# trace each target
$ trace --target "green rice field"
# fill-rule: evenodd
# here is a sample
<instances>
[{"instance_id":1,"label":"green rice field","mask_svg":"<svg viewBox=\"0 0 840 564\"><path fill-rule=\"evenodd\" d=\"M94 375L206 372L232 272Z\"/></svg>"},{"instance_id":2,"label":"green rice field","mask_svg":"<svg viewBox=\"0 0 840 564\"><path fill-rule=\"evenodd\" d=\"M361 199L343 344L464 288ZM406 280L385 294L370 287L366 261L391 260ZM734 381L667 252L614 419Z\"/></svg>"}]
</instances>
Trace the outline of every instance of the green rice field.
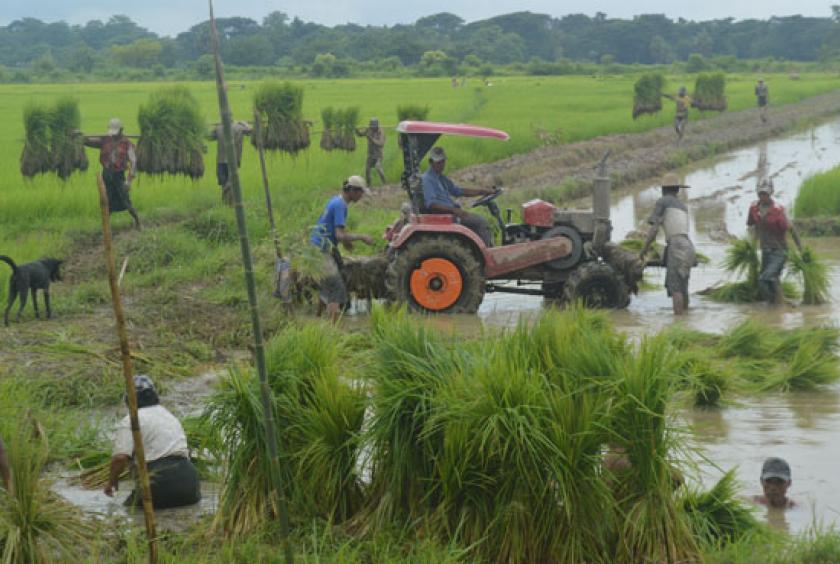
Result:
<instances>
[{"instance_id":1,"label":"green rice field","mask_svg":"<svg viewBox=\"0 0 840 564\"><path fill-rule=\"evenodd\" d=\"M794 206L794 213L796 218L815 218L830 217L835 218L840 215L840 168L836 168L808 178L802 184Z\"/></svg>"}]
</instances>

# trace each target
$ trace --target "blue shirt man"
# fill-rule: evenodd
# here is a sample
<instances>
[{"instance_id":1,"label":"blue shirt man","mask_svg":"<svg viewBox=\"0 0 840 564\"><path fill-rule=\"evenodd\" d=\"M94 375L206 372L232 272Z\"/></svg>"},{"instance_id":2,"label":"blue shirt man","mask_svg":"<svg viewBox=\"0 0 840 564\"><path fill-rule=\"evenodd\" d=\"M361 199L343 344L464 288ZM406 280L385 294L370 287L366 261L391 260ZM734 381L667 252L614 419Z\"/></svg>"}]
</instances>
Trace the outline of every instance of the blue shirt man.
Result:
<instances>
[{"instance_id":1,"label":"blue shirt man","mask_svg":"<svg viewBox=\"0 0 840 564\"><path fill-rule=\"evenodd\" d=\"M493 194L493 189L473 188L462 188L456 185L447 177L443 173L446 163L446 155L442 147L433 147L429 153L429 159L430 167L422 176L425 213L450 214L456 216L458 222L475 232L482 240L487 247L492 247L492 234L487 221L483 216L466 212L453 199L462 196L479 196Z\"/></svg>"},{"instance_id":2,"label":"blue shirt man","mask_svg":"<svg viewBox=\"0 0 840 564\"><path fill-rule=\"evenodd\" d=\"M345 228L348 211L348 206L342 195L336 195L329 200L323 213L322 213L312 231L311 240L312 243L322 249L328 249L330 244L334 247L338 245L338 241L336 237L336 228Z\"/></svg>"}]
</instances>

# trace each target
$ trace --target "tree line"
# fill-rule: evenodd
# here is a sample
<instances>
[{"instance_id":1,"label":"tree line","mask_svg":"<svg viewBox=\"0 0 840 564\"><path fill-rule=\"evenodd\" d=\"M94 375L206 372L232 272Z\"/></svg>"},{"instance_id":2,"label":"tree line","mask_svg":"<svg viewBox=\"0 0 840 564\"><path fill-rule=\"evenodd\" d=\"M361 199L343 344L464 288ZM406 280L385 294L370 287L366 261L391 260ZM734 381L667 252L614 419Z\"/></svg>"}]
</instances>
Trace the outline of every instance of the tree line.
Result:
<instances>
[{"instance_id":1,"label":"tree line","mask_svg":"<svg viewBox=\"0 0 840 564\"><path fill-rule=\"evenodd\" d=\"M699 22L669 18L660 14L639 15L629 19L611 18L600 12L593 16L573 14L558 18L529 12L518 12L469 23L449 12L426 16L413 23L384 26L339 25L331 27L292 18L277 10L259 22L245 17L217 18L224 57L228 65L298 67L313 76L347 76L357 67L387 71L409 66L426 75L456 75L464 66L478 70L485 65L529 64L532 68L573 63L668 64L692 58L767 59L808 62L840 58L840 6L833 6L829 17L786 16L744 20L720 19ZM174 37L160 36L117 14L105 22L94 20L80 26L25 17L0 28L0 63L7 74L26 69L47 73L65 70L83 74L114 67L157 70L162 75L167 69L186 68L212 73L209 57L209 23L201 22Z\"/></svg>"}]
</instances>

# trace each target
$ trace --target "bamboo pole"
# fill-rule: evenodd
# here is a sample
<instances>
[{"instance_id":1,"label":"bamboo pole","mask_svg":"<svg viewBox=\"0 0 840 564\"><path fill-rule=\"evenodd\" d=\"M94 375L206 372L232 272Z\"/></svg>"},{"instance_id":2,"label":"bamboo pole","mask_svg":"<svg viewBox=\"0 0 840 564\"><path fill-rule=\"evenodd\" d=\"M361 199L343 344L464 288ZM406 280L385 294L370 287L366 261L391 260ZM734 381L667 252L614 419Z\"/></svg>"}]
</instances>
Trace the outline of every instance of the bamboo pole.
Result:
<instances>
[{"instance_id":1,"label":"bamboo pole","mask_svg":"<svg viewBox=\"0 0 840 564\"><path fill-rule=\"evenodd\" d=\"M287 313L291 313L291 308L290 299L287 292L281 291L281 282L284 276L289 276L290 263L289 260L282 257L279 238L274 217L270 188L268 180L265 158L265 151L263 145L261 133L261 122L259 114L256 108L254 108L254 131L261 169L261 173L270 228L270 232L273 242L275 250L275 291L273 295L286 303L286 309Z\"/></svg>"},{"instance_id":2,"label":"bamboo pole","mask_svg":"<svg viewBox=\"0 0 840 564\"><path fill-rule=\"evenodd\" d=\"M270 458L269 465L274 492L278 507L281 535L287 564L292 564L294 560L289 537L289 522L285 496L282 487L274 419L267 376L265 356L251 252L242 200L241 188L237 165L230 168L230 181L234 199L234 206L239 234L245 281L249 301L253 333L255 362L260 383L260 392L263 411L266 440ZM237 163L233 139L231 111L228 101L220 52L219 39L214 16L212 0L208 0L218 99L223 131L227 163Z\"/></svg>"},{"instance_id":3,"label":"bamboo pole","mask_svg":"<svg viewBox=\"0 0 840 564\"><path fill-rule=\"evenodd\" d=\"M123 373L127 396L130 422L134 445L134 455L139 478L149 551L149 564L157 564L157 553L155 521L148 470L139 422L136 392L133 377L133 368L125 324L125 318L119 289L111 235L109 206L107 194L101 173L97 173L100 206L102 215L104 252L108 270L108 275L121 353Z\"/></svg>"}]
</instances>

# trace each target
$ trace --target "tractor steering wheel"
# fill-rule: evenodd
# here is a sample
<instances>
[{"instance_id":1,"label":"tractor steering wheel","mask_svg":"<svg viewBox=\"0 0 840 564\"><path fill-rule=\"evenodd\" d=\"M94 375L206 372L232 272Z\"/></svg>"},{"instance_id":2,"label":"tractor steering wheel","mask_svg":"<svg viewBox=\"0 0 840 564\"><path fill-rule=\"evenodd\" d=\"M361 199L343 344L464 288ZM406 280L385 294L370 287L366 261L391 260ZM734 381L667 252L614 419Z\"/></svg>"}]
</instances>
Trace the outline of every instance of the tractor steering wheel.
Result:
<instances>
[{"instance_id":1,"label":"tractor steering wheel","mask_svg":"<svg viewBox=\"0 0 840 564\"><path fill-rule=\"evenodd\" d=\"M504 190L501 188L495 188L495 192L483 196L471 204L469 208L475 208L480 206L487 205L492 202L503 193Z\"/></svg>"}]
</instances>

